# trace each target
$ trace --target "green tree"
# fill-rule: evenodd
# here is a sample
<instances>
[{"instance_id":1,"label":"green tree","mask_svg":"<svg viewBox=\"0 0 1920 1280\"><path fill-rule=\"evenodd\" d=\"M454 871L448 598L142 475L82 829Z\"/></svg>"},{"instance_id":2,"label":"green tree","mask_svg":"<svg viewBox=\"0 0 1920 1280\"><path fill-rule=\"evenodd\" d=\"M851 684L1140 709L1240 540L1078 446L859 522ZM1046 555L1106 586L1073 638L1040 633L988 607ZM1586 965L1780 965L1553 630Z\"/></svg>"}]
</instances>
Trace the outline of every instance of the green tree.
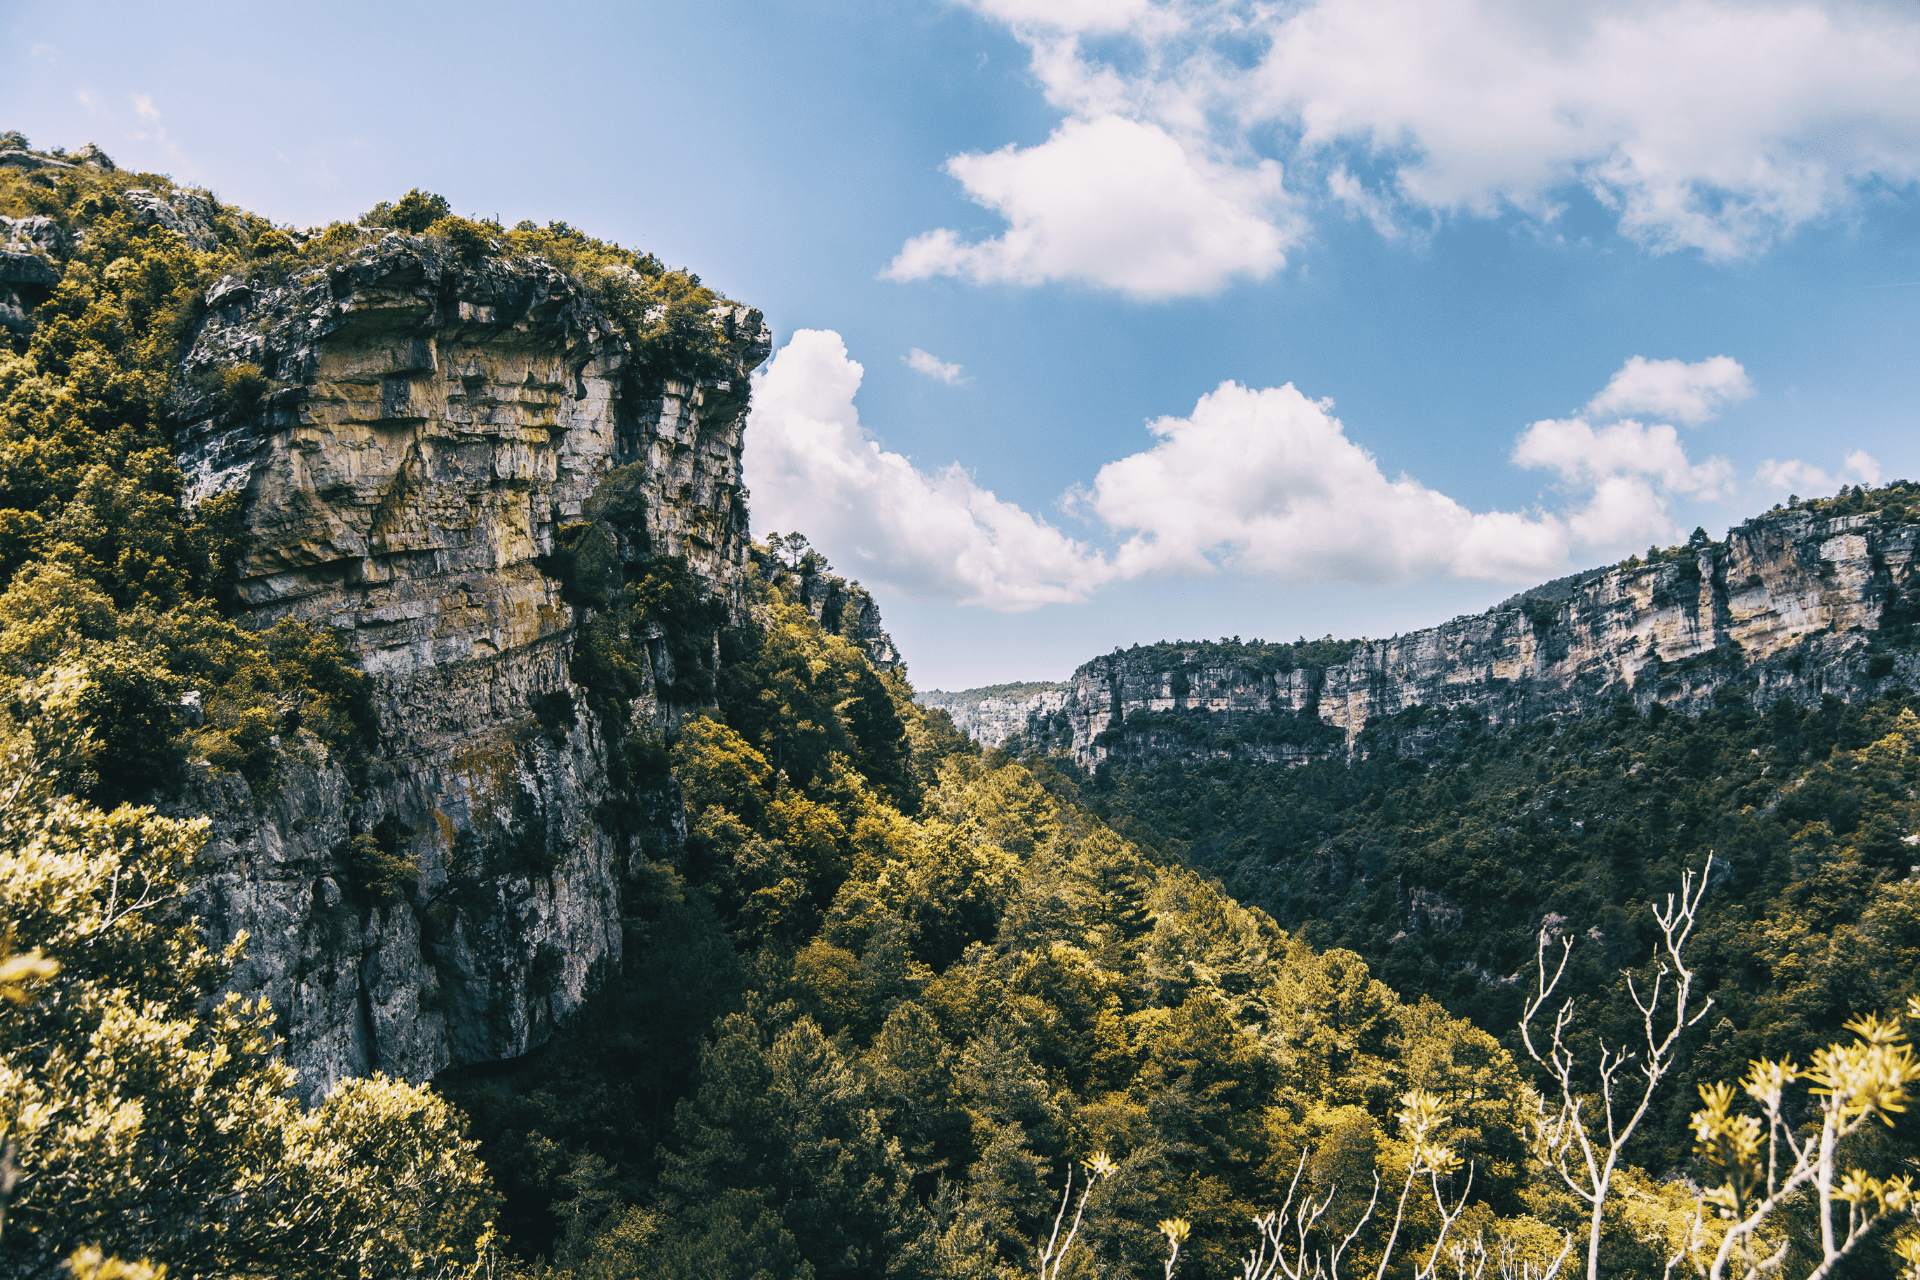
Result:
<instances>
[{"instance_id":1,"label":"green tree","mask_svg":"<svg viewBox=\"0 0 1920 1280\"><path fill-rule=\"evenodd\" d=\"M111 812L57 793L31 742L17 733L0 747L0 918L15 949L52 967L0 1011L0 1139L10 1145L18 1168L0 1258L21 1274L44 1274L81 1246L161 1262L176 1278L266 1271L287 1275L464 1275L485 1245L492 1196L457 1115L428 1090L385 1080L350 1082L304 1116L290 1097L291 1071L273 1055L272 1012L264 1003L217 996L242 944L214 954L181 909L182 876L207 838L205 820L180 821L124 804ZM57 706L85 677L68 670L51 677L47 701ZM41 726L53 749L83 750L84 734Z\"/></svg>"}]
</instances>

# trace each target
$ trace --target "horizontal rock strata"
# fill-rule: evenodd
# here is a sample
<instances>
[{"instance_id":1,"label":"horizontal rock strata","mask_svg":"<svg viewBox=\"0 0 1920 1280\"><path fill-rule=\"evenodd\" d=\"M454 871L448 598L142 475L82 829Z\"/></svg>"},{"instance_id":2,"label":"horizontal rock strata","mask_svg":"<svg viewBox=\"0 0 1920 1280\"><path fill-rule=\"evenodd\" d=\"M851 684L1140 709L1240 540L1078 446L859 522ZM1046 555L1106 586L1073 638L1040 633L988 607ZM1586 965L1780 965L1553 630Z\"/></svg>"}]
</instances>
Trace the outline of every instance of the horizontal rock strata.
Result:
<instances>
[{"instance_id":1,"label":"horizontal rock strata","mask_svg":"<svg viewBox=\"0 0 1920 1280\"><path fill-rule=\"evenodd\" d=\"M540 565L614 468L639 528L623 556L682 555L704 588L736 606L748 539L739 464L746 375L770 350L760 314L739 308L721 317L733 337L734 377L699 384L644 369L614 323L571 278L539 258L464 264L422 238L393 235L334 264L275 284L226 278L208 294L208 317L186 361L176 448L193 503L240 493L250 540L238 573L237 607L258 628L288 617L333 630L374 678L379 737L368 761L290 760L278 791L256 797L241 780L203 770L180 807L215 820L198 906L216 934L250 936L237 988L272 998L304 1093L315 1098L336 1080L378 1069L419 1080L447 1066L513 1057L536 1046L590 994L598 970L619 960L618 851L594 818L609 789L600 731L568 673L578 617ZM339 852L352 834L379 831L422 867L417 889L383 904L354 900ZM220 375L251 367L264 389L252 404L221 406ZM683 710L650 693L632 711L662 728Z\"/></svg>"},{"instance_id":2,"label":"horizontal rock strata","mask_svg":"<svg viewBox=\"0 0 1920 1280\"><path fill-rule=\"evenodd\" d=\"M1473 708L1495 724L1592 713L1623 699L1696 711L1729 686L1762 706L1782 696L1815 703L1823 696L1867 697L1897 682L1920 687L1920 656L1881 643L1882 627L1910 616L1916 604L1915 526L1874 515L1823 518L1798 509L1760 517L1662 562L1578 575L1487 612L1391 639L1356 642L1343 660L1293 666L1272 656L1288 646L1167 645L1116 651L1080 666L1061 693L1039 692L955 710L956 720L989 744L1006 739L1015 721L1028 739L1069 751L1080 764L1219 757L1295 762L1348 750L1368 723L1414 706Z\"/></svg>"}]
</instances>

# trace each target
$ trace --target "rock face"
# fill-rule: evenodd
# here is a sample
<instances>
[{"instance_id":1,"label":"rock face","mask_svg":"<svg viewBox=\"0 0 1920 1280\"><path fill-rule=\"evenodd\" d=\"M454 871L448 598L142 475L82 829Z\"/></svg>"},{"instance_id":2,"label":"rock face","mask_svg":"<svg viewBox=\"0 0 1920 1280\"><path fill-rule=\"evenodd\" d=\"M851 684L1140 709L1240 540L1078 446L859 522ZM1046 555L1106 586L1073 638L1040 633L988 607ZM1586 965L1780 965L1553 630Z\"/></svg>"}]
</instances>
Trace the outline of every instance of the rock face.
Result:
<instances>
[{"instance_id":1,"label":"rock face","mask_svg":"<svg viewBox=\"0 0 1920 1280\"><path fill-rule=\"evenodd\" d=\"M0 327L24 334L30 329L30 311L49 296L60 278L60 271L50 256L64 247L64 232L48 217L13 218L0 216Z\"/></svg>"},{"instance_id":2,"label":"rock face","mask_svg":"<svg viewBox=\"0 0 1920 1280\"><path fill-rule=\"evenodd\" d=\"M759 313L740 308L723 314L735 374L699 384L644 367L615 324L570 278L538 258L466 264L422 238L393 235L334 264L268 287L228 277L208 293L208 316L185 364L176 450L194 504L223 493L241 494L250 541L237 578L238 607L255 627L289 617L335 630L374 679L380 738L366 761L292 760L276 793L257 797L235 776L201 772L180 809L214 818L198 907L214 933L251 937L235 987L271 997L305 1095L375 1068L418 1080L448 1066L512 1057L537 1046L589 993L598 970L619 960L618 847L594 818L609 789L602 734L568 672L579 617L540 565L611 472L638 523L621 556L682 555L707 591L736 604L748 541L739 465L747 374L771 349ZM381 906L352 900L340 852L349 836L376 831L422 867L417 889ZM667 695L671 659L655 645L656 686L633 706L636 720L663 727L686 710Z\"/></svg>"},{"instance_id":3,"label":"rock face","mask_svg":"<svg viewBox=\"0 0 1920 1280\"><path fill-rule=\"evenodd\" d=\"M998 747L1016 734L1024 734L1035 717L1049 719L1065 708L1071 686L1064 682L1024 682L956 692L933 690L922 692L917 699L924 706L947 710L957 728L984 746Z\"/></svg>"},{"instance_id":4,"label":"rock face","mask_svg":"<svg viewBox=\"0 0 1920 1280\"><path fill-rule=\"evenodd\" d=\"M1823 518L1805 511L1787 511L1748 521L1718 543L1698 543L1664 563L1581 574L1516 598L1500 608L1390 640L1357 642L1337 661L1294 664L1273 655L1291 646L1177 645L1113 652L1078 668L1058 708L1047 704L1052 695L1026 695L1024 732L1029 739L1070 751L1087 768L1105 761L1219 757L1295 762L1344 750L1370 721L1416 706L1471 707L1497 723L1592 713L1624 697L1643 709L1657 701L1682 711L1701 708L1727 687L1763 706L1784 696L1812 703L1829 694L1848 699L1871 695L1896 682L1920 687L1920 656L1911 651L1911 621L1920 596L1914 553L1919 527L1876 514Z\"/></svg>"}]
</instances>

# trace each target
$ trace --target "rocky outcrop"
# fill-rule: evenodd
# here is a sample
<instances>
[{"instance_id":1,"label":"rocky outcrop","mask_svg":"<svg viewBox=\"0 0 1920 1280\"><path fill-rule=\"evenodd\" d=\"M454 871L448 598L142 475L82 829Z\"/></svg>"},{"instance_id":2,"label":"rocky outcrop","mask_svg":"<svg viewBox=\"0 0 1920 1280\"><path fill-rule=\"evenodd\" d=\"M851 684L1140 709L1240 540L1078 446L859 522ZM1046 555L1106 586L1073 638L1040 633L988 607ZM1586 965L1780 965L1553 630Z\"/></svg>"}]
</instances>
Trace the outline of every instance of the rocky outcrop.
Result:
<instances>
[{"instance_id":1,"label":"rocky outcrop","mask_svg":"<svg viewBox=\"0 0 1920 1280\"><path fill-rule=\"evenodd\" d=\"M1793 509L1748 521L1718 543L1700 541L1653 564L1624 566L1565 579L1490 611L1392 639L1359 641L1335 661L1294 663L1285 656L1294 646L1213 644L1117 650L1077 669L1060 708L1031 704L1024 732L1033 741L1066 750L1088 768L1107 760L1224 757L1296 762L1351 747L1368 723L1415 706L1472 708L1496 724L1589 713L1621 700L1697 711L1725 688L1764 706L1783 696L1805 702L1872 695L1897 682L1920 687L1920 655L1913 652L1912 622L1920 600L1914 553L1920 527L1879 513L1831 517Z\"/></svg>"},{"instance_id":2,"label":"rocky outcrop","mask_svg":"<svg viewBox=\"0 0 1920 1280\"><path fill-rule=\"evenodd\" d=\"M828 571L822 558L808 555L797 565L789 565L782 557L756 547L750 553L755 572L765 581L780 583L827 633L842 637L860 649L877 670L888 671L902 667L902 658L889 633L884 628L877 603L864 588Z\"/></svg>"},{"instance_id":3,"label":"rocky outcrop","mask_svg":"<svg viewBox=\"0 0 1920 1280\"><path fill-rule=\"evenodd\" d=\"M251 939L235 987L271 998L304 1094L314 1098L336 1080L378 1069L419 1080L445 1067L524 1054L583 1003L601 970L619 960L619 847L595 818L610 789L604 739L569 666L581 614L541 567L611 474L619 477L622 558L681 556L704 589L737 607L748 539L739 468L747 375L771 346L758 312L726 309L733 375L697 383L645 362L576 281L538 257L466 263L425 238L396 235L283 281L227 277L207 294L208 316L184 365L175 448L193 504L238 493L250 539L237 571L235 608L257 628L287 617L334 630L374 679L379 736L365 760L290 756L271 795L203 768L178 808L214 819L197 905L213 933ZM373 832L421 867L417 887L385 903L355 899L341 855L349 837ZM689 709L672 697L670 656L655 644L656 683L630 707L635 722L664 727Z\"/></svg>"},{"instance_id":4,"label":"rocky outcrop","mask_svg":"<svg viewBox=\"0 0 1920 1280\"><path fill-rule=\"evenodd\" d=\"M1015 735L1026 733L1032 720L1048 721L1066 707L1070 686L1063 682L1024 682L956 692L931 690L920 693L917 699L922 705L947 711L957 728L985 747L999 747Z\"/></svg>"},{"instance_id":5,"label":"rocky outcrop","mask_svg":"<svg viewBox=\"0 0 1920 1280\"><path fill-rule=\"evenodd\" d=\"M62 229L51 219L43 216L23 218L0 217L0 326L17 333L30 331L32 309L49 296L60 278L60 269L52 258L66 246Z\"/></svg>"}]
</instances>

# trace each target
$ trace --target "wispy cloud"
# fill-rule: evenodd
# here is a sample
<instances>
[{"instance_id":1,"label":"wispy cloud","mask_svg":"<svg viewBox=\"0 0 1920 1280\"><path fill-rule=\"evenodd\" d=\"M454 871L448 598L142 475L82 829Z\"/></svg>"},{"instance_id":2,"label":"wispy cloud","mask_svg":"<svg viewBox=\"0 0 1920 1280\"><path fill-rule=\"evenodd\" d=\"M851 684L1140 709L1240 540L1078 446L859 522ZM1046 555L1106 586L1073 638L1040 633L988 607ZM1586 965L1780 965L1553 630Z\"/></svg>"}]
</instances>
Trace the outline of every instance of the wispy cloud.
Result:
<instances>
[{"instance_id":1,"label":"wispy cloud","mask_svg":"<svg viewBox=\"0 0 1920 1280\"><path fill-rule=\"evenodd\" d=\"M129 135L136 140L152 141L168 155L177 160L184 159L182 151L163 123L160 111L154 104L150 94L135 94L130 99L141 126Z\"/></svg>"},{"instance_id":2,"label":"wispy cloud","mask_svg":"<svg viewBox=\"0 0 1920 1280\"><path fill-rule=\"evenodd\" d=\"M1855 483L1874 485L1882 479L1882 469L1879 461L1863 450L1854 450L1846 455L1837 474L1819 466L1796 459L1784 460L1767 459L1757 470L1754 479L1761 488L1776 496L1785 495L1825 496L1834 492L1843 484Z\"/></svg>"},{"instance_id":3,"label":"wispy cloud","mask_svg":"<svg viewBox=\"0 0 1920 1280\"><path fill-rule=\"evenodd\" d=\"M132 94L127 98L134 118L131 122L126 121L96 92L84 86L75 90L76 98L92 117L111 127L122 141L148 143L160 153L178 164L186 164L187 158L178 141L167 128L160 110L150 94Z\"/></svg>"},{"instance_id":4,"label":"wispy cloud","mask_svg":"<svg viewBox=\"0 0 1920 1280\"><path fill-rule=\"evenodd\" d=\"M929 352L915 347L902 360L913 370L946 385L957 385L965 380L963 368L960 364L943 361Z\"/></svg>"}]
</instances>

